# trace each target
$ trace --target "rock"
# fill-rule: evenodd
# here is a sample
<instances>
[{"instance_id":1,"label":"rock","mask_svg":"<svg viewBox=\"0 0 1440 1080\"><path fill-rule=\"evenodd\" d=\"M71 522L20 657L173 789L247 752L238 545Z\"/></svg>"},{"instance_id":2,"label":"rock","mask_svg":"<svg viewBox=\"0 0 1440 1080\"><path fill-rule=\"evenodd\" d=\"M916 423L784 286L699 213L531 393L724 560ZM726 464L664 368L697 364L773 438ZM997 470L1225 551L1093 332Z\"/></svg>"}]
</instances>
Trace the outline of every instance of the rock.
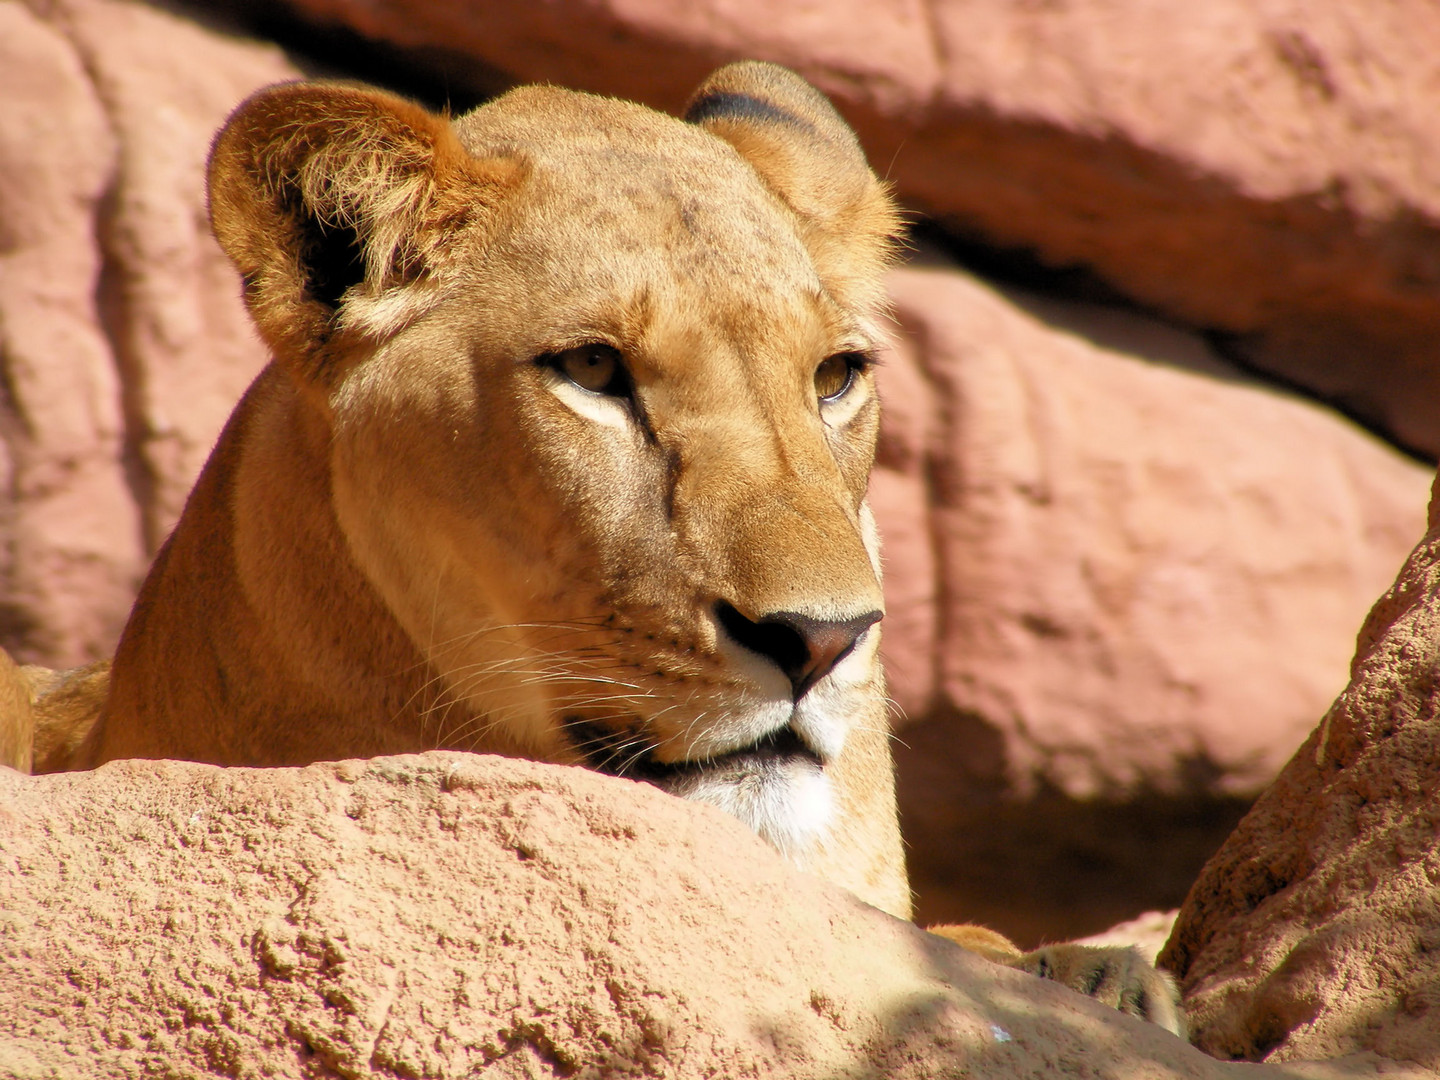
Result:
<instances>
[{"instance_id":1,"label":"rock","mask_svg":"<svg viewBox=\"0 0 1440 1080\"><path fill-rule=\"evenodd\" d=\"M230 408L266 358L245 317L234 275L208 231L202 171L211 134L241 97L262 85L297 74L273 47L238 42L148 6L111 0L0 5L0 91L7 105L0 122L0 371L8 391L0 405L0 470L12 495L0 515L0 644L27 661L65 667L112 652L140 579L169 529Z\"/></svg>"},{"instance_id":2,"label":"rock","mask_svg":"<svg viewBox=\"0 0 1440 1080\"><path fill-rule=\"evenodd\" d=\"M205 195L205 164L211 139L234 107L257 88L300 75L275 47L234 40L152 6L109 0L47 0L47 5L86 65L118 139L118 169L98 234L108 269L104 287L107 329L124 380L131 474L141 509L147 550L152 554L171 529L216 438L235 403L268 358L245 313L234 269L211 235Z\"/></svg>"},{"instance_id":3,"label":"rock","mask_svg":"<svg viewBox=\"0 0 1440 1080\"><path fill-rule=\"evenodd\" d=\"M1028 943L1041 934L1079 937L1150 907L1176 906L1200 865L1342 687L1355 629L1420 532L1429 472L1323 408L1233 375L1195 339L1151 322L996 290L955 271L914 268L895 272L890 282L902 331L878 378L886 409L873 492L886 546L887 615L883 648L893 696L907 716L897 746L902 809L924 920L985 920ZM1033 921L1012 905L991 909L993 894L1037 905ZM1107 907L1120 894L1139 907Z\"/></svg>"},{"instance_id":4,"label":"rock","mask_svg":"<svg viewBox=\"0 0 1440 1080\"><path fill-rule=\"evenodd\" d=\"M1025 249L1050 266L1084 265L1136 300L1194 325L1225 331L1246 361L1313 389L1431 456L1440 454L1440 369L1428 362L1440 320L1440 152L1431 97L1440 42L1440 10L1426 0L1371 1L1320 10L1283 0L1217 2L1182 12L1136 0L1101 0L1079 5L979 3L974 0L865 0L819 6L797 0L755 6L728 0L519 3L388 5L352 0L290 0L284 6L316 24L338 23L378 40L465 53L525 81L548 80L675 109L716 63L739 57L769 59L795 67L832 96L902 196L986 243Z\"/></svg>"},{"instance_id":5,"label":"rock","mask_svg":"<svg viewBox=\"0 0 1440 1080\"><path fill-rule=\"evenodd\" d=\"M1278 1061L1373 1052L1440 1070L1440 848L1440 718L1440 634L1440 501L1432 501L1430 529L1361 630L1350 684L1274 783L1203 871L1184 903L1161 962L1180 976L1200 1046L1219 1056Z\"/></svg>"},{"instance_id":6,"label":"rock","mask_svg":"<svg viewBox=\"0 0 1440 1080\"><path fill-rule=\"evenodd\" d=\"M117 168L118 148L103 108L75 50L62 35L17 3L0 4L0 207L0 426L0 474L6 495L0 508L0 639L25 659L86 659L113 645L145 564L136 507L128 492L123 462L124 422L120 407L120 386L95 300L104 260L95 239L96 222Z\"/></svg>"},{"instance_id":7,"label":"rock","mask_svg":"<svg viewBox=\"0 0 1440 1080\"><path fill-rule=\"evenodd\" d=\"M885 413L878 459L890 605L902 615L886 622L884 653L893 671L891 692L910 718L959 714L982 717L1005 739L1000 760L971 763L982 780L992 768L1023 796L1047 787L1081 799L1146 790L1179 793L1202 781L1217 793L1258 793L1342 686L1355 628L1424 528L1423 507L1431 473L1325 409L1211 368L1198 342L1151 324L1154 338L1107 347L1064 325L1069 312L1020 293L1005 294L961 272L905 268L889 279L901 329L894 354L879 369ZM1197 352L1189 361L1177 351L1187 341Z\"/></svg>"},{"instance_id":8,"label":"rock","mask_svg":"<svg viewBox=\"0 0 1440 1080\"><path fill-rule=\"evenodd\" d=\"M452 753L252 771L167 762L115 762L95 772L28 778L0 769L0 1072L22 1078L150 1075L316 1076L633 1075L984 1077L1132 1077L1140 1060L1148 1077L1276 1080L1296 1073L1215 1062L1157 1028L1110 1011L1059 987L985 962L789 867L731 818L643 786L575 769ZM1374 1076L1382 1062L1373 1060L1334 1075Z\"/></svg>"},{"instance_id":9,"label":"rock","mask_svg":"<svg viewBox=\"0 0 1440 1080\"><path fill-rule=\"evenodd\" d=\"M1135 0L1108 0L1056 7L946 0L933 5L935 48L942 65L936 88L913 127L874 145L879 161L902 138L892 174L906 196L993 244L1030 249L1048 266L1086 265L1127 296L1189 324L1226 332L1237 356L1325 397L1432 457L1440 452L1440 372L1430 360L1440 319L1440 169L1435 114L1425 105L1440 44L1440 10L1422 0L1373 0L1324 10L1280 0L1215 2L1181 12Z\"/></svg>"}]
</instances>

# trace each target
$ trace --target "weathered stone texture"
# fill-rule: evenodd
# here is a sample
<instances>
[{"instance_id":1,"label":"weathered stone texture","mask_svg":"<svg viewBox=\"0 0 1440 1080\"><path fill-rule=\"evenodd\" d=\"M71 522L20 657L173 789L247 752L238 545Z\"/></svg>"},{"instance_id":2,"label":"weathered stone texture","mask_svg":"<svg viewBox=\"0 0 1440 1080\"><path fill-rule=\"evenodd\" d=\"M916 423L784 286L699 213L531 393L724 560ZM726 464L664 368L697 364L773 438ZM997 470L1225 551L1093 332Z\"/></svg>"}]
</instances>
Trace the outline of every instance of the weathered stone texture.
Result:
<instances>
[{"instance_id":1,"label":"weathered stone texture","mask_svg":"<svg viewBox=\"0 0 1440 1080\"><path fill-rule=\"evenodd\" d=\"M23 657L91 657L115 638L145 563L137 510L127 488L123 458L124 422L120 406L120 384L95 300L103 259L95 239L102 201L118 168L118 147L106 114L78 56L65 37L17 3L0 4L0 203L0 475L5 487L0 504L0 637Z\"/></svg>"},{"instance_id":2,"label":"weathered stone texture","mask_svg":"<svg viewBox=\"0 0 1440 1080\"><path fill-rule=\"evenodd\" d=\"M264 361L264 352L247 324L233 272L209 233L202 176L209 139L231 108L252 89L297 74L274 48L229 39L146 5L107 0L0 3L0 269L0 477L6 493L0 513L0 643L25 660L67 666L110 654L141 577L172 523L230 408Z\"/></svg>"},{"instance_id":3,"label":"weathered stone texture","mask_svg":"<svg viewBox=\"0 0 1440 1080\"><path fill-rule=\"evenodd\" d=\"M1216 794L1255 793L1269 781L1343 685L1354 629L1423 530L1423 509L1431 473L1322 408L1228 373L1198 340L1137 319L1127 325L1144 338L1080 333L1087 310L999 292L960 272L906 268L890 278L902 333L879 378L886 411L875 484L877 509L887 537L888 606L884 649L896 700L911 718L977 717L1001 739L994 760L968 762L970 774L1028 796L1043 787L1082 799L1151 791L1178 794L1202 785Z\"/></svg>"},{"instance_id":4,"label":"weathered stone texture","mask_svg":"<svg viewBox=\"0 0 1440 1080\"><path fill-rule=\"evenodd\" d=\"M934 921L985 920L1026 942L1090 933L1148 907L1178 906L1200 866L1342 688L1356 628L1420 533L1430 472L1324 409L1237 375L1193 336L1136 316L994 289L951 269L898 270L890 280L900 325L896 350L878 370L885 411L872 499L885 532L887 613L883 648L892 694L903 712L896 745L902 813L921 916Z\"/></svg>"},{"instance_id":5,"label":"weathered stone texture","mask_svg":"<svg viewBox=\"0 0 1440 1080\"><path fill-rule=\"evenodd\" d=\"M1315 1074L1217 1063L1162 1031L1035 978L991 965L792 869L721 812L582 770L454 753L249 771L170 762L115 762L93 773L28 778L0 769L0 1073L17 1078L181 1076L476 1076L1029 1077L1277 1080ZM1376 1076L1374 1060L1342 1075Z\"/></svg>"}]
</instances>

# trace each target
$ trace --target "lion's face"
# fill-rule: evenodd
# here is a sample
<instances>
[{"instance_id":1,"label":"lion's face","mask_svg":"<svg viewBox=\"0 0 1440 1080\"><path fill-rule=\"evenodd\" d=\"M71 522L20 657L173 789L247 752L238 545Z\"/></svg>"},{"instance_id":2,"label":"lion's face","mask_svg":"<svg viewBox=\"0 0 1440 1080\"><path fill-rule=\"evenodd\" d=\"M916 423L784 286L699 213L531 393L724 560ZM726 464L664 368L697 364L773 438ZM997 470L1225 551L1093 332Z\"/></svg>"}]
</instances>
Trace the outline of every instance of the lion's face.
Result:
<instances>
[{"instance_id":1,"label":"lion's face","mask_svg":"<svg viewBox=\"0 0 1440 1080\"><path fill-rule=\"evenodd\" d=\"M882 601L876 538L864 497L877 428L873 365L883 241L895 222L869 170L832 177L834 162L800 154L834 113L796 115L772 104L755 134L754 102L723 86L698 93L689 124L622 103L541 87L515 92L457 122L454 137L473 161L494 162L480 213L460 200L445 206L445 245L437 250L401 238L380 273L340 287L311 270L307 297L333 291L332 335L309 383L329 411L335 512L355 560L431 666L442 689L429 713L435 745L485 748L496 729L533 756L641 778L732 810L783 849L800 847L829 823L831 793L826 771L883 694L876 658ZM872 206L825 206L826 186L857 190ZM846 249L845 214L874 218ZM300 253L330 273L338 261L314 244ZM367 236L353 209L345 221L361 251ZM421 274L403 272L406 260L428 260Z\"/></svg>"}]
</instances>

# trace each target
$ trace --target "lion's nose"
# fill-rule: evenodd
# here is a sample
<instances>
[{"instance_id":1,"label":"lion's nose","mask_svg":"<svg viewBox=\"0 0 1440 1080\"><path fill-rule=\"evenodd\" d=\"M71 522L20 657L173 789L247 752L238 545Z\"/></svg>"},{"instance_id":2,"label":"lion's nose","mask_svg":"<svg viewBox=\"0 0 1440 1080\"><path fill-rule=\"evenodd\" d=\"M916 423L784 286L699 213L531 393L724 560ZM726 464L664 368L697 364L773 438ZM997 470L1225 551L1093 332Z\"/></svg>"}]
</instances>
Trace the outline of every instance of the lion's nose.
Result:
<instances>
[{"instance_id":1,"label":"lion's nose","mask_svg":"<svg viewBox=\"0 0 1440 1080\"><path fill-rule=\"evenodd\" d=\"M796 702L818 681L831 671L854 647L861 636L883 616L881 611L872 611L844 620L822 620L794 612L777 612L764 615L758 620L752 620L724 600L716 604L717 617L725 631L740 645L773 661L791 681Z\"/></svg>"}]
</instances>

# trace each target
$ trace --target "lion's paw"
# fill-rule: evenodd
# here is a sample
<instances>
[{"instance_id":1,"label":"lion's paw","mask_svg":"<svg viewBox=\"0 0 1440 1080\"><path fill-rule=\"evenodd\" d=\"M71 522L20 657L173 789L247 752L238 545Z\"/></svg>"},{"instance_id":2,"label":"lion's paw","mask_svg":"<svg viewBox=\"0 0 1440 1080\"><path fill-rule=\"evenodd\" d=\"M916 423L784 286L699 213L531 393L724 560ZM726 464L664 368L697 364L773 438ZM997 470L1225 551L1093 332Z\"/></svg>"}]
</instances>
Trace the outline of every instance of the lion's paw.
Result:
<instances>
[{"instance_id":1,"label":"lion's paw","mask_svg":"<svg viewBox=\"0 0 1440 1080\"><path fill-rule=\"evenodd\" d=\"M1068 987L1120 1011L1156 1024L1183 1038L1188 1034L1176 984L1168 974L1157 969L1134 947L1093 946L1077 944L1055 944L1029 952L1010 962L1012 966Z\"/></svg>"}]
</instances>

